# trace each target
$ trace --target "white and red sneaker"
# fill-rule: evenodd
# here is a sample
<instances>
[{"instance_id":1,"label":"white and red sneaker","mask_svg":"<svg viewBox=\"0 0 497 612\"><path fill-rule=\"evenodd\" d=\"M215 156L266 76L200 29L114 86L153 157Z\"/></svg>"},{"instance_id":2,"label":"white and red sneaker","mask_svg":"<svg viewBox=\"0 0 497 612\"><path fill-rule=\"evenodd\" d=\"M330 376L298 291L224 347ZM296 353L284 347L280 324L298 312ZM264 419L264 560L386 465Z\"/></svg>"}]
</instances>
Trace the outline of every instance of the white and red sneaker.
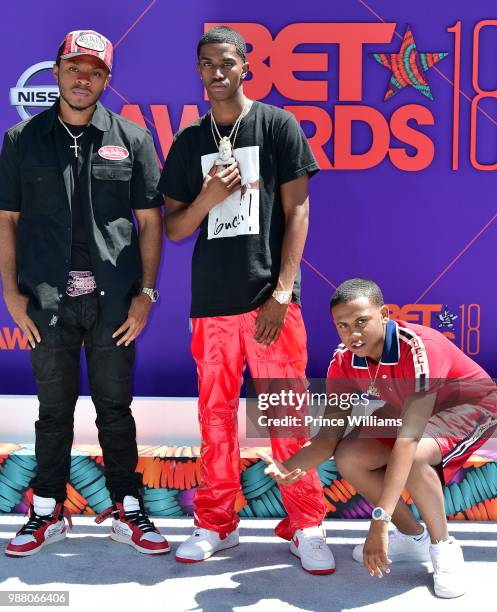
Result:
<instances>
[{"instance_id":1,"label":"white and red sneaker","mask_svg":"<svg viewBox=\"0 0 497 612\"><path fill-rule=\"evenodd\" d=\"M311 574L320 575L327 575L335 572L335 562L334 557L326 542L326 532L321 526L317 526L296 530L290 544L290 552L294 555L300 558L303 569Z\"/></svg>"},{"instance_id":2,"label":"white and red sneaker","mask_svg":"<svg viewBox=\"0 0 497 612\"><path fill-rule=\"evenodd\" d=\"M191 536L178 547L176 554L176 560L183 563L196 563L207 559L217 552L225 549L234 547L239 544L239 531L236 529L228 534L223 538L215 531L202 528L196 528Z\"/></svg>"},{"instance_id":3,"label":"white and red sneaker","mask_svg":"<svg viewBox=\"0 0 497 612\"><path fill-rule=\"evenodd\" d=\"M167 554L170 550L170 545L166 539L158 530L149 518L144 509L141 503L137 510L126 511L122 503L116 502L113 506L109 507L95 518L95 522L99 524L101 523L112 515L113 519L110 536L115 541L129 545L144 554Z\"/></svg>"},{"instance_id":4,"label":"white and red sneaker","mask_svg":"<svg viewBox=\"0 0 497 612\"><path fill-rule=\"evenodd\" d=\"M37 515L32 504L30 507L29 519L25 525L17 532L14 538L10 541L5 550L6 555L12 557L20 557L32 555L40 551L43 546L57 542L65 538L67 530L64 519L66 518L71 529L72 527L72 521L69 513L64 507L63 503L58 503L51 514L47 515Z\"/></svg>"}]
</instances>

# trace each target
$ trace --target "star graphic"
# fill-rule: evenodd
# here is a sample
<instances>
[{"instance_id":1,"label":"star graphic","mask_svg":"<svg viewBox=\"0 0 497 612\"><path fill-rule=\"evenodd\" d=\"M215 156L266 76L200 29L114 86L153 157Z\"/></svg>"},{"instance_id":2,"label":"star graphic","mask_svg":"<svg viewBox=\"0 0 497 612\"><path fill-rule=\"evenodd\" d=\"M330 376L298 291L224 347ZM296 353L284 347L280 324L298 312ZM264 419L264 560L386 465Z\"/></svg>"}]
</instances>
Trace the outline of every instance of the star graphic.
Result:
<instances>
[{"instance_id":1,"label":"star graphic","mask_svg":"<svg viewBox=\"0 0 497 612\"><path fill-rule=\"evenodd\" d=\"M432 52L426 53L418 51L411 28L407 26L401 45L400 49L398 53L373 53L372 56L377 62L389 69L392 73L388 88L385 94L384 101L389 99L406 87L411 86L428 98L434 100L428 83L424 77L423 73L428 71L434 65L446 57L448 52Z\"/></svg>"}]
</instances>

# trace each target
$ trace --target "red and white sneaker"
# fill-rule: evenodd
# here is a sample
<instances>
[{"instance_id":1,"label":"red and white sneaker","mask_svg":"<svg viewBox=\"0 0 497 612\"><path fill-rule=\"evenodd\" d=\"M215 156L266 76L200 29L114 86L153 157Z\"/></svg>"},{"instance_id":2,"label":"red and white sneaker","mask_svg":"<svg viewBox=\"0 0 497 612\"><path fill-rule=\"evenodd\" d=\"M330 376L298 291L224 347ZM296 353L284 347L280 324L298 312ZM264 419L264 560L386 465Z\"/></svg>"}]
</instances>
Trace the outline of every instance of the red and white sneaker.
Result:
<instances>
[{"instance_id":1,"label":"red and white sneaker","mask_svg":"<svg viewBox=\"0 0 497 612\"><path fill-rule=\"evenodd\" d=\"M176 561L183 563L194 563L206 560L218 551L234 547L239 544L239 531L236 529L228 534L223 539L217 532L203 528L196 528L191 536L181 543L176 552Z\"/></svg>"},{"instance_id":2,"label":"red and white sneaker","mask_svg":"<svg viewBox=\"0 0 497 612\"><path fill-rule=\"evenodd\" d=\"M69 513L64 507L63 503L57 503L52 513L48 515L39 515L35 513L33 505L30 506L29 519L25 525L18 531L14 538L10 541L5 550L6 556L15 557L30 556L40 551L43 546L57 542L65 538L67 533L64 517L68 522L71 529L72 527L72 521Z\"/></svg>"},{"instance_id":3,"label":"red and white sneaker","mask_svg":"<svg viewBox=\"0 0 497 612\"><path fill-rule=\"evenodd\" d=\"M321 526L317 526L296 530L290 544L290 552L295 556L300 558L303 569L311 574L322 575L330 574L335 572L335 562L334 557L326 542L326 532Z\"/></svg>"},{"instance_id":4,"label":"red and white sneaker","mask_svg":"<svg viewBox=\"0 0 497 612\"><path fill-rule=\"evenodd\" d=\"M113 540L121 543L128 544L140 552L146 554L167 554L170 550L170 546L167 540L157 529L146 513L142 505L138 510L129 511L125 511L123 504L116 502L113 506L109 507L95 518L95 522L99 524L101 523L112 515L113 519L110 536Z\"/></svg>"}]
</instances>

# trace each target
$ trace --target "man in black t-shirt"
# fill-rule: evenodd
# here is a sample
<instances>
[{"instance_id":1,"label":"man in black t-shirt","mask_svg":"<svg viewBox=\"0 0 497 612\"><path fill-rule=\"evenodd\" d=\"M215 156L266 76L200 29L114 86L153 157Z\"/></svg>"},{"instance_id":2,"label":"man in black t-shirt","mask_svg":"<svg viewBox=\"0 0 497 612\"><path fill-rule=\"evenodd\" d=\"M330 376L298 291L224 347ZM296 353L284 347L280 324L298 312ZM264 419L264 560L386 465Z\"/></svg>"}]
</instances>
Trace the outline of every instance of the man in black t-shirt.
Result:
<instances>
[{"instance_id":1,"label":"man in black t-shirt","mask_svg":"<svg viewBox=\"0 0 497 612\"><path fill-rule=\"evenodd\" d=\"M253 379L283 378L304 381L307 358L305 330L300 310L300 262L308 229L308 178L319 170L303 132L292 114L278 108L245 98L242 84L248 70L245 42L238 32L222 26L205 33L198 45L198 69L211 103L211 112L177 134L168 155L159 185L166 202L165 231L171 240L180 240L200 229L192 261L192 351L197 367L199 386L199 418L201 429L201 484L195 495L195 526L194 534L180 545L175 558L184 562L202 561L219 550L238 545L238 518L234 504L240 487L237 411L244 364L247 360ZM326 512L319 476L313 470L297 485L280 489L287 516L278 526L275 533L291 542L290 549L309 573L333 573L335 564L321 524ZM275 438L271 440L274 456L285 459L297 452L303 441Z\"/></svg>"},{"instance_id":2,"label":"man in black t-shirt","mask_svg":"<svg viewBox=\"0 0 497 612\"><path fill-rule=\"evenodd\" d=\"M113 51L111 42L97 32L80 30L68 33L59 48L53 71L61 96L52 107L7 131L0 156L0 267L5 302L11 316L26 335L31 346L30 358L38 389L39 417L35 425L36 474L31 484L34 492L29 519L5 548L7 556L29 556L66 536L65 515L66 484L70 476L74 410L79 393L81 346L84 342L91 394L97 413L96 422L105 465L106 482L113 504L97 518L97 522L113 515L111 538L149 555L169 552L168 543L147 516L140 493L141 477L136 471L138 455L135 424L130 408L134 342L145 326L156 294L154 288L162 244L161 196L156 189L159 173L151 133L106 109L98 101L110 78ZM89 503L102 502L107 496L105 491L93 490ZM139 231L135 228L133 213L136 217Z\"/></svg>"}]
</instances>

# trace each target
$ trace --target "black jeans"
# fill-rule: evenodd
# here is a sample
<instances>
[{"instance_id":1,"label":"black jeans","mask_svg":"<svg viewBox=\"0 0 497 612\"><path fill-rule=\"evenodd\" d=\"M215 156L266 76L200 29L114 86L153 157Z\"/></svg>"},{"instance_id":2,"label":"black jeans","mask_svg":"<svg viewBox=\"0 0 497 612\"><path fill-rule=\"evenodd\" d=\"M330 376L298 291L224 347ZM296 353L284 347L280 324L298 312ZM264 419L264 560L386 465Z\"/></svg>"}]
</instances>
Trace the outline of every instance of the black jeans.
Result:
<instances>
[{"instance_id":1,"label":"black jeans","mask_svg":"<svg viewBox=\"0 0 497 612\"><path fill-rule=\"evenodd\" d=\"M81 343L84 342L91 395L97 414L96 422L99 442L102 449L105 466L106 483L113 501L121 501L125 495L139 496L141 477L135 473L138 458L135 423L130 408L132 397L132 370L135 354L134 342L127 346L116 346L116 340L111 337L116 328L104 325L99 314L98 298L95 293L74 297L65 296L56 324L40 329L42 342L30 351L31 363L37 383L39 404L39 420L35 422L37 471L31 484L36 495L53 498L59 503L66 499L66 484L69 479L71 446L73 442L74 411L79 392Z\"/></svg>"}]
</instances>

